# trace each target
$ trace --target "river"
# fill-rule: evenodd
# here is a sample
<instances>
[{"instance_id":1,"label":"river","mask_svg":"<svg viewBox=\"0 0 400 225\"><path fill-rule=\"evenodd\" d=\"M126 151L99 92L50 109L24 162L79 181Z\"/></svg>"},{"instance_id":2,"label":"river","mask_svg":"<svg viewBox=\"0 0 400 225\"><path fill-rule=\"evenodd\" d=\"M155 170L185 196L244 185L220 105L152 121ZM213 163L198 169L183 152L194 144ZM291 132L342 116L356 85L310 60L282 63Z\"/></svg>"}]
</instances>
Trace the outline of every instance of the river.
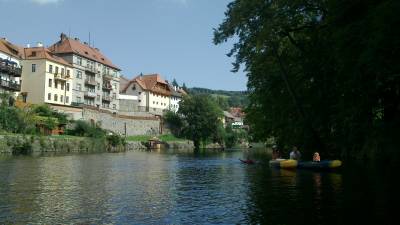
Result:
<instances>
[{"instance_id":1,"label":"river","mask_svg":"<svg viewBox=\"0 0 400 225\"><path fill-rule=\"evenodd\" d=\"M256 165L244 165L237 159L244 157L243 151L209 153L139 152L66 155L31 157L33 156L0 157L0 224L391 224L390 219L397 218L396 210L399 199L399 185L392 169L365 165L352 165L344 163L344 168L334 172L315 172L304 170L292 171L271 169L268 165L269 155L262 151L252 150L251 156L260 162Z\"/></svg>"}]
</instances>

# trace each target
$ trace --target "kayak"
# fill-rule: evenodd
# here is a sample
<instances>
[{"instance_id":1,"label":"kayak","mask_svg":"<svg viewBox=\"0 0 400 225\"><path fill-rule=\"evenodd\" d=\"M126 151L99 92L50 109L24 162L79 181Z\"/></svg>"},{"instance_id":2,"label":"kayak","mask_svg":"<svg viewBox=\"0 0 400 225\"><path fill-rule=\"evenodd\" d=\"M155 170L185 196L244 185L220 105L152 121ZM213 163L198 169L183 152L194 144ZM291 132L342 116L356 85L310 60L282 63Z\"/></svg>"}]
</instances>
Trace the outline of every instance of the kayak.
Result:
<instances>
[{"instance_id":1,"label":"kayak","mask_svg":"<svg viewBox=\"0 0 400 225\"><path fill-rule=\"evenodd\" d=\"M332 169L340 167L342 164L343 163L339 160L323 160L319 162L310 161L300 162L299 161L298 166L299 168L312 169Z\"/></svg>"},{"instance_id":2,"label":"kayak","mask_svg":"<svg viewBox=\"0 0 400 225\"><path fill-rule=\"evenodd\" d=\"M293 169L297 167L298 165L298 164L297 160L293 160L289 159L290 160L284 159L278 159L274 160L270 160L269 162L270 166L276 168Z\"/></svg>"},{"instance_id":3,"label":"kayak","mask_svg":"<svg viewBox=\"0 0 400 225\"><path fill-rule=\"evenodd\" d=\"M255 161L250 159L249 160L245 160L239 159L242 163L249 164L255 164Z\"/></svg>"}]
</instances>

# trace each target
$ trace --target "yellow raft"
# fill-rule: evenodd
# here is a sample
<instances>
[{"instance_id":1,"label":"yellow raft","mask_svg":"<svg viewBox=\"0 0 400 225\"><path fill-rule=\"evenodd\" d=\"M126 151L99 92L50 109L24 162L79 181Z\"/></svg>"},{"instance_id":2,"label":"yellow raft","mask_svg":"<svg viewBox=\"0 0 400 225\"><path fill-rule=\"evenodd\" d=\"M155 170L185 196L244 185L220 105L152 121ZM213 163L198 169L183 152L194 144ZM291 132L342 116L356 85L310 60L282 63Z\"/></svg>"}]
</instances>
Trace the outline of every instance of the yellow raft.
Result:
<instances>
[{"instance_id":1,"label":"yellow raft","mask_svg":"<svg viewBox=\"0 0 400 225\"><path fill-rule=\"evenodd\" d=\"M269 161L270 166L276 168L293 169L297 168L298 164L298 162L297 160L293 160L289 159L290 160L284 159L276 159L278 160L273 160Z\"/></svg>"}]
</instances>

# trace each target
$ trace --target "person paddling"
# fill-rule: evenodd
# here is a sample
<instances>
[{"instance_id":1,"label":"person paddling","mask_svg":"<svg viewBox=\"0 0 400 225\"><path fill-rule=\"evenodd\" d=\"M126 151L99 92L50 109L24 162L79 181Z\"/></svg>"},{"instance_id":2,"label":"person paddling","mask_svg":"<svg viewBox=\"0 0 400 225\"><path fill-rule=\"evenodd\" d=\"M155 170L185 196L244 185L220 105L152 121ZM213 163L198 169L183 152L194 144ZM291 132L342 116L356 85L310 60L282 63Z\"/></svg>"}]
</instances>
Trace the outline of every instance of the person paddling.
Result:
<instances>
[{"instance_id":1,"label":"person paddling","mask_svg":"<svg viewBox=\"0 0 400 225\"><path fill-rule=\"evenodd\" d=\"M313 156L313 162L320 162L320 156L318 152L315 152Z\"/></svg>"},{"instance_id":2,"label":"person paddling","mask_svg":"<svg viewBox=\"0 0 400 225\"><path fill-rule=\"evenodd\" d=\"M294 146L292 151L290 153L290 159L296 160L300 160L301 156L301 154L297 147L295 146Z\"/></svg>"}]
</instances>

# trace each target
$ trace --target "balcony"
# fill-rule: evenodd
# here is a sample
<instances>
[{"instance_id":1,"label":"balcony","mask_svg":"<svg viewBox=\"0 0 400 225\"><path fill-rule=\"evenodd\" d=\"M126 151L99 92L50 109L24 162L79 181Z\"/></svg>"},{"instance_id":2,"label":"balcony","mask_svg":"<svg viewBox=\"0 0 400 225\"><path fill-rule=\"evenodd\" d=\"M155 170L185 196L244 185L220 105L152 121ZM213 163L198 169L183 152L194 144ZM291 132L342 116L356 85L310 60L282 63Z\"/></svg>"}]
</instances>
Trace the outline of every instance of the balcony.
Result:
<instances>
[{"instance_id":1,"label":"balcony","mask_svg":"<svg viewBox=\"0 0 400 225\"><path fill-rule=\"evenodd\" d=\"M96 71L95 67L86 66L85 69L85 71L89 73L96 74L97 73L97 69Z\"/></svg>"},{"instance_id":2,"label":"balcony","mask_svg":"<svg viewBox=\"0 0 400 225\"><path fill-rule=\"evenodd\" d=\"M111 102L112 101L112 97L111 96L103 95L102 100L107 102Z\"/></svg>"},{"instance_id":3,"label":"balcony","mask_svg":"<svg viewBox=\"0 0 400 225\"><path fill-rule=\"evenodd\" d=\"M112 90L112 86L108 84L103 84L102 88L104 89L102 90L106 90L111 91Z\"/></svg>"},{"instance_id":4,"label":"balcony","mask_svg":"<svg viewBox=\"0 0 400 225\"><path fill-rule=\"evenodd\" d=\"M91 78L92 79L85 79L85 84L87 85L96 86L97 85L97 81L96 83L95 79Z\"/></svg>"},{"instance_id":5,"label":"balcony","mask_svg":"<svg viewBox=\"0 0 400 225\"><path fill-rule=\"evenodd\" d=\"M20 77L22 72L22 68L15 67L14 65L3 62L0 62L0 71L12 75L16 77Z\"/></svg>"},{"instance_id":6,"label":"balcony","mask_svg":"<svg viewBox=\"0 0 400 225\"><path fill-rule=\"evenodd\" d=\"M109 74L103 74L103 80L112 80L113 78L113 76Z\"/></svg>"},{"instance_id":7,"label":"balcony","mask_svg":"<svg viewBox=\"0 0 400 225\"><path fill-rule=\"evenodd\" d=\"M65 81L70 78L69 76L60 74L54 74L54 79L57 80Z\"/></svg>"},{"instance_id":8,"label":"balcony","mask_svg":"<svg viewBox=\"0 0 400 225\"><path fill-rule=\"evenodd\" d=\"M96 98L96 93L94 92L85 91L84 93L84 97L89 98Z\"/></svg>"},{"instance_id":9,"label":"balcony","mask_svg":"<svg viewBox=\"0 0 400 225\"><path fill-rule=\"evenodd\" d=\"M0 82L0 86L3 88L7 89L11 91L20 91L21 87L20 84L17 83L12 81L9 81L1 79Z\"/></svg>"}]
</instances>

